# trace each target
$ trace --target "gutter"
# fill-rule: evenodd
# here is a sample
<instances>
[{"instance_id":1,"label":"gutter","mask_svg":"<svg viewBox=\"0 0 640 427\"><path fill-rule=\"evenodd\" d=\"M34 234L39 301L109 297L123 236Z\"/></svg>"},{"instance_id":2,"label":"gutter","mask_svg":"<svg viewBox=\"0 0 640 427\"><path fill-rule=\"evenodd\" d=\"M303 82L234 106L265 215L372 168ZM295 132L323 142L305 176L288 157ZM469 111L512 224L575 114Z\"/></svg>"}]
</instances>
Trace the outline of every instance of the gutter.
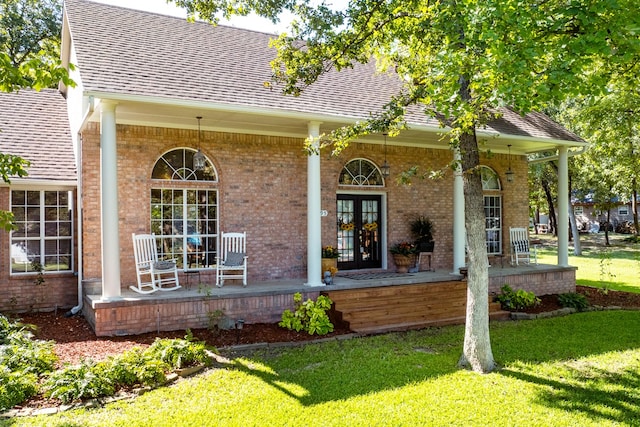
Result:
<instances>
[{"instance_id":1,"label":"gutter","mask_svg":"<svg viewBox=\"0 0 640 427\"><path fill-rule=\"evenodd\" d=\"M556 155L551 155L539 158L533 159L528 161L529 164L535 164L558 160L560 155L554 154ZM585 145L574 151L568 151L568 157L572 157L583 154L589 147ZM535 154L534 152L530 154Z\"/></svg>"}]
</instances>

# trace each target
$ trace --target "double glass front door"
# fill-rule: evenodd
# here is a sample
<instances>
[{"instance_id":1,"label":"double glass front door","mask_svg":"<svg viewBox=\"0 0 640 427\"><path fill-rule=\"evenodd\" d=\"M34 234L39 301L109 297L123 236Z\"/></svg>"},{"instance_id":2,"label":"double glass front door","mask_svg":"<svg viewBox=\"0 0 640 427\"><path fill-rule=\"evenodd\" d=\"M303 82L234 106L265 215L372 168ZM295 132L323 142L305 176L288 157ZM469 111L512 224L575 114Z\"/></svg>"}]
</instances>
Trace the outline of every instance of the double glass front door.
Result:
<instances>
[{"instance_id":1,"label":"double glass front door","mask_svg":"<svg viewBox=\"0 0 640 427\"><path fill-rule=\"evenodd\" d=\"M340 255L338 259L338 269L343 270L349 270L381 267L381 238L382 234L381 225L381 196L371 195L337 195L337 232L338 248Z\"/></svg>"}]
</instances>

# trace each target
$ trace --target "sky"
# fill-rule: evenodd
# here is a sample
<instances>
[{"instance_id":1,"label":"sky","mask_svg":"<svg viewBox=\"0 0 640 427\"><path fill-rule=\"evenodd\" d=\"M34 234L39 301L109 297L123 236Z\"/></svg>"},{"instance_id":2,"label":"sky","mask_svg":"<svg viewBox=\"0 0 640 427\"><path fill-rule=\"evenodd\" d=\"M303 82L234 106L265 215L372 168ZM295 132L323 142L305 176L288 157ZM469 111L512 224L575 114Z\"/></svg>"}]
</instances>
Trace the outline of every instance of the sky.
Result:
<instances>
[{"instance_id":1,"label":"sky","mask_svg":"<svg viewBox=\"0 0 640 427\"><path fill-rule=\"evenodd\" d=\"M182 17L186 17L186 12L177 7L173 3L167 4L166 0L93 0L101 3L153 12L162 14ZM291 19L290 15L283 16L279 25L275 25L265 18L261 18L254 15L244 17L235 17L230 21L220 21L221 24L226 25L255 30L268 33L279 33L285 31ZM340 3L346 0L336 0L335 3Z\"/></svg>"}]
</instances>

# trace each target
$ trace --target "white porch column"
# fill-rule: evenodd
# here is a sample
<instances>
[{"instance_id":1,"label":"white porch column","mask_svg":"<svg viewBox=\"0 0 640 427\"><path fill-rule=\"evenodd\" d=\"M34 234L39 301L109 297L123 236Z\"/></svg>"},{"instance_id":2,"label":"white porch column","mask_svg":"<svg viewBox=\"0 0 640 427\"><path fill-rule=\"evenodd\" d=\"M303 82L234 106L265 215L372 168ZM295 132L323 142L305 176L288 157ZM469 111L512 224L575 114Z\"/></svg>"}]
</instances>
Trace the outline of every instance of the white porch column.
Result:
<instances>
[{"instance_id":1,"label":"white porch column","mask_svg":"<svg viewBox=\"0 0 640 427\"><path fill-rule=\"evenodd\" d=\"M569 265L568 260L568 226L569 228L568 213L569 203L568 196L569 189L568 182L568 149L565 147L559 147L558 182L558 228L557 232L558 238L558 265L565 267Z\"/></svg>"},{"instance_id":2,"label":"white porch column","mask_svg":"<svg viewBox=\"0 0 640 427\"><path fill-rule=\"evenodd\" d=\"M453 269L452 274L459 274L459 269L465 266L465 245L466 247L465 224L464 195L463 181L461 167L461 157L459 147L454 147L454 162L456 162L456 168L454 172L453 191Z\"/></svg>"},{"instance_id":3,"label":"white porch column","mask_svg":"<svg viewBox=\"0 0 640 427\"><path fill-rule=\"evenodd\" d=\"M308 154L307 187L307 281L306 286L323 286L321 261L322 255L321 226L321 185L320 156L319 151L315 153ZM308 125L309 138L313 141L313 147L319 149L320 122L311 121Z\"/></svg>"},{"instance_id":4,"label":"white porch column","mask_svg":"<svg viewBox=\"0 0 640 427\"><path fill-rule=\"evenodd\" d=\"M101 132L100 139L101 208L102 286L102 300L108 300L121 299L119 225L118 192L117 165L116 132L116 103L102 101L100 105L101 110L100 117Z\"/></svg>"}]
</instances>

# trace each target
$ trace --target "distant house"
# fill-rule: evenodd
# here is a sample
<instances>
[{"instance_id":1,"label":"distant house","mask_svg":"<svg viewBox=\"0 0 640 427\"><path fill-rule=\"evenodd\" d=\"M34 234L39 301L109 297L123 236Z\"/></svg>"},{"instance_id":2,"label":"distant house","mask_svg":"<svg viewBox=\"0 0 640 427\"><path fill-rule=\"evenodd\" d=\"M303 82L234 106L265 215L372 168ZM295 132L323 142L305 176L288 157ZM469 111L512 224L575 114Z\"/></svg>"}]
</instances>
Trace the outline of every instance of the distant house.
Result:
<instances>
[{"instance_id":1,"label":"distant house","mask_svg":"<svg viewBox=\"0 0 640 427\"><path fill-rule=\"evenodd\" d=\"M574 200L572 204L579 230L584 231L591 231L600 230L607 221L610 225L610 231L629 232L629 224L633 222L633 213L631 201L625 202L621 201L615 202L609 211L604 210L597 208L595 203L588 199Z\"/></svg>"},{"instance_id":2,"label":"distant house","mask_svg":"<svg viewBox=\"0 0 640 427\"><path fill-rule=\"evenodd\" d=\"M312 288L321 288L321 246L331 245L339 248L338 267L341 273L394 270L388 247L397 242L411 239L408 221L421 214L433 221L436 245L432 258L433 268L456 273L465 263L464 220L462 209L462 180L450 174L438 181L417 180L410 186L397 185L394 176L416 164L423 170L438 170L451 161L453 155L438 123L416 110L407 117L410 129L391 139L377 134L356 141L341 156L309 155L302 150L304 140L359 121L378 109L401 83L394 75L375 74L373 64L328 74L298 97L287 97L263 84L271 78L269 62L275 54L268 46L271 34L208 24L81 0L66 0L62 39L63 62L78 66L71 76L78 85L39 93L25 91L0 97L0 141L4 150L35 160L29 180L14 180L1 199L25 224L1 242L6 254L14 243L26 248L26 258L39 257L45 266L47 283L60 279L67 282L45 305L72 306L85 295L93 294L92 310L102 306L106 314L93 314L92 323L117 322L98 317L109 316L108 308L123 306L123 294L136 280L131 233L156 233L161 255L176 259L182 272L198 271L200 282L211 281L221 231L247 231L250 283L293 280ZM482 157L489 254L509 254L508 227L528 226L527 153L556 149L566 157L566 150L585 143L542 114L533 113L523 117L506 108L502 117L477 133L492 155ZM3 295L14 295L15 300L3 299L0 309L29 309L32 275L21 249L11 250L14 262L2 271ZM205 155L204 168L194 168L195 153ZM7 135L7 126L19 120L21 128ZM386 161L391 167L391 177L384 176L381 167ZM514 173L512 183L505 178L509 169ZM38 238L29 234L40 226Z\"/></svg>"}]
</instances>

